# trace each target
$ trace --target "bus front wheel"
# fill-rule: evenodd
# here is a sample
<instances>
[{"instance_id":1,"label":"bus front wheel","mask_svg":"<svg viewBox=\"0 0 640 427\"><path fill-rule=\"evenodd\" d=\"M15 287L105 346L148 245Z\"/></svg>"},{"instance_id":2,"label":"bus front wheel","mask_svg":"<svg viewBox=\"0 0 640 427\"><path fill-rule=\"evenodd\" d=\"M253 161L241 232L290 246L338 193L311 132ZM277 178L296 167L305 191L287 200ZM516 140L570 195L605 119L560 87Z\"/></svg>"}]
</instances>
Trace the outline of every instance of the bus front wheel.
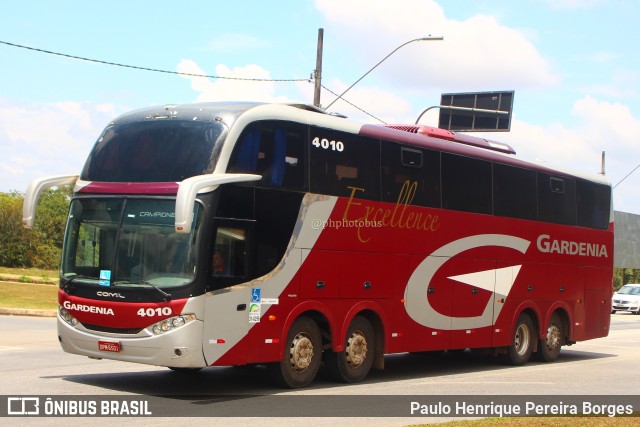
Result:
<instances>
[{"instance_id":1,"label":"bus front wheel","mask_svg":"<svg viewBox=\"0 0 640 427\"><path fill-rule=\"evenodd\" d=\"M282 361L274 363L268 365L268 371L275 382L282 386L293 388L299 388L304 387L311 383L316 376L319 369L322 356L322 340L320 331L316 323L311 319L307 317L300 317L293 324L288 333L284 357Z\"/></svg>"},{"instance_id":2,"label":"bus front wheel","mask_svg":"<svg viewBox=\"0 0 640 427\"><path fill-rule=\"evenodd\" d=\"M325 359L327 369L330 377L335 380L349 383L362 381L368 374L373 364L375 344L374 332L373 328L368 320L361 316L357 316L351 323L347 332L346 338L343 351L337 352L327 352Z\"/></svg>"},{"instance_id":3,"label":"bus front wheel","mask_svg":"<svg viewBox=\"0 0 640 427\"><path fill-rule=\"evenodd\" d=\"M513 340L511 345L507 349L506 361L510 364L515 366L527 363L531 357L532 351L533 349L534 337L536 337L532 321L529 315L524 313L519 316L514 329Z\"/></svg>"}]
</instances>

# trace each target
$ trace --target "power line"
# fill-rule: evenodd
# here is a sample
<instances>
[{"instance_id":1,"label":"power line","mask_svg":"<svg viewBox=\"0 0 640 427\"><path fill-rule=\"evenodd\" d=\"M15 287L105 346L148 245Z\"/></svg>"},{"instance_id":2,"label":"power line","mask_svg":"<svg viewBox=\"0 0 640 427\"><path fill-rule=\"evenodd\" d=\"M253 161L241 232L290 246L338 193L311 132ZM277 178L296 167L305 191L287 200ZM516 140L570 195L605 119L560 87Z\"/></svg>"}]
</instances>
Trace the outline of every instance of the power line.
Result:
<instances>
[{"instance_id":1,"label":"power line","mask_svg":"<svg viewBox=\"0 0 640 427\"><path fill-rule=\"evenodd\" d=\"M95 59L84 57L58 52L22 45L4 41L0 41L0 44L12 47L24 49L37 52L95 63L138 70L162 73L167 74L184 76L217 79L244 81L269 82L299 82L303 81L310 82L310 78L288 79L275 79L253 78L231 77L220 76L188 73L131 65L102 60ZM384 121L343 98L339 98L363 113L384 124L387 124ZM323 89L329 92L335 96L339 95L325 86L321 85Z\"/></svg>"},{"instance_id":2,"label":"power line","mask_svg":"<svg viewBox=\"0 0 640 427\"><path fill-rule=\"evenodd\" d=\"M341 97L338 99L340 99L355 108L367 115L380 122L384 124L388 124L386 122L366 111L345 99ZM321 85L323 89L324 89L329 92L335 96L339 96L338 94L329 89L325 86Z\"/></svg>"},{"instance_id":3,"label":"power line","mask_svg":"<svg viewBox=\"0 0 640 427\"><path fill-rule=\"evenodd\" d=\"M612 188L614 189L639 168L640 168L640 164L637 166L630 172L621 180Z\"/></svg>"},{"instance_id":4,"label":"power line","mask_svg":"<svg viewBox=\"0 0 640 427\"><path fill-rule=\"evenodd\" d=\"M89 58L52 51L3 41L0 41L0 43L9 46L47 54L101 64L126 68L147 71L184 76L231 80L248 81L273 82L292 82L309 81L309 79L275 79L253 78L229 77L179 72L146 67L130 65L119 63Z\"/></svg>"}]
</instances>

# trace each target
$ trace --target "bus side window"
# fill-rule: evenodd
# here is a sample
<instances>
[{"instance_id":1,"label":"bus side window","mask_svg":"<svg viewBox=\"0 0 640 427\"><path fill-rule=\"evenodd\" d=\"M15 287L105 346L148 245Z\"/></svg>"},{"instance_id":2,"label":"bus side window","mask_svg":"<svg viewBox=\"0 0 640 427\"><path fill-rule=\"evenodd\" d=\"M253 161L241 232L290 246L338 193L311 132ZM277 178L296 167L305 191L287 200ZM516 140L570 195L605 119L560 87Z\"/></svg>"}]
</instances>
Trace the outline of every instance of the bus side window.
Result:
<instances>
[{"instance_id":1,"label":"bus side window","mask_svg":"<svg viewBox=\"0 0 640 427\"><path fill-rule=\"evenodd\" d=\"M460 211L487 214L492 214L492 166L490 162L470 157L444 153L442 153L442 186L443 208Z\"/></svg>"},{"instance_id":2,"label":"bus side window","mask_svg":"<svg viewBox=\"0 0 640 427\"><path fill-rule=\"evenodd\" d=\"M247 260L248 251L247 242L248 234L246 229L240 226L221 226L217 228L213 249L212 247L209 269L215 288L220 288L230 286L245 281L248 275L247 269L248 265Z\"/></svg>"},{"instance_id":3,"label":"bus side window","mask_svg":"<svg viewBox=\"0 0 640 427\"><path fill-rule=\"evenodd\" d=\"M493 173L494 215L515 218L533 220L537 220L536 172L531 170L495 163L493 166Z\"/></svg>"},{"instance_id":4,"label":"bus side window","mask_svg":"<svg viewBox=\"0 0 640 427\"><path fill-rule=\"evenodd\" d=\"M579 180L577 183L577 225L585 227L600 229L607 229L609 224L610 210L611 187L605 185Z\"/></svg>"},{"instance_id":5,"label":"bus side window","mask_svg":"<svg viewBox=\"0 0 640 427\"><path fill-rule=\"evenodd\" d=\"M538 172L538 218L540 221L568 225L575 225L577 220L576 213L576 183L573 179L554 177L546 173Z\"/></svg>"},{"instance_id":6,"label":"bus side window","mask_svg":"<svg viewBox=\"0 0 640 427\"><path fill-rule=\"evenodd\" d=\"M232 154L228 168L228 172L253 173L262 175L262 180L255 184L260 187L269 188L281 188L302 191L306 189L304 153L304 128L298 125L275 122L259 122L248 127L240 137Z\"/></svg>"},{"instance_id":7,"label":"bus side window","mask_svg":"<svg viewBox=\"0 0 640 427\"><path fill-rule=\"evenodd\" d=\"M371 200L380 200L380 177L379 173L380 159L380 140L312 126L309 138L311 190L314 193L366 199Z\"/></svg>"},{"instance_id":8,"label":"bus side window","mask_svg":"<svg viewBox=\"0 0 640 427\"><path fill-rule=\"evenodd\" d=\"M408 185L415 185L415 193L412 192L411 200L406 200L413 205L431 207L440 207L440 155L437 151L405 147L396 143L386 141L382 141L381 150L381 200L385 202L397 203L399 198L408 196L400 193L407 190L405 184L408 180Z\"/></svg>"}]
</instances>

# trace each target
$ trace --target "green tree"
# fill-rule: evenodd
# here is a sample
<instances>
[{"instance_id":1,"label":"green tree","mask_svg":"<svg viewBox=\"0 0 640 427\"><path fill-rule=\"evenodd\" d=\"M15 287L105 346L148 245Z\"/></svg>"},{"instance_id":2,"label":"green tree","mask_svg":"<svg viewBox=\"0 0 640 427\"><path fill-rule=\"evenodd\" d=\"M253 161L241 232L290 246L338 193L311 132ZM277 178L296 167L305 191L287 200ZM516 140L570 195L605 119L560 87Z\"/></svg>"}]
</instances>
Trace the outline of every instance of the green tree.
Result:
<instances>
[{"instance_id":1,"label":"green tree","mask_svg":"<svg viewBox=\"0 0 640 427\"><path fill-rule=\"evenodd\" d=\"M44 192L37 207L36 224L30 231L22 227L22 210L24 197L20 192L0 193L0 265L8 267L33 267L49 269L57 269L59 265L64 232L69 203L72 192L70 185L54 189L50 189Z\"/></svg>"},{"instance_id":2,"label":"green tree","mask_svg":"<svg viewBox=\"0 0 640 427\"><path fill-rule=\"evenodd\" d=\"M71 186L63 186L58 188L45 191L42 196L37 207L36 222L34 229L37 235L37 244L32 257L32 266L39 268L52 268L57 269L59 266L66 222L72 190Z\"/></svg>"},{"instance_id":3,"label":"green tree","mask_svg":"<svg viewBox=\"0 0 640 427\"><path fill-rule=\"evenodd\" d=\"M619 290L623 286L630 283L640 283L640 269L622 268L615 268L614 271L614 289Z\"/></svg>"},{"instance_id":4,"label":"green tree","mask_svg":"<svg viewBox=\"0 0 640 427\"><path fill-rule=\"evenodd\" d=\"M11 267L31 267L31 262L30 255L37 240L37 236L35 230L27 230L22 227L22 214L23 196L17 192L10 193L0 193L0 265Z\"/></svg>"}]
</instances>

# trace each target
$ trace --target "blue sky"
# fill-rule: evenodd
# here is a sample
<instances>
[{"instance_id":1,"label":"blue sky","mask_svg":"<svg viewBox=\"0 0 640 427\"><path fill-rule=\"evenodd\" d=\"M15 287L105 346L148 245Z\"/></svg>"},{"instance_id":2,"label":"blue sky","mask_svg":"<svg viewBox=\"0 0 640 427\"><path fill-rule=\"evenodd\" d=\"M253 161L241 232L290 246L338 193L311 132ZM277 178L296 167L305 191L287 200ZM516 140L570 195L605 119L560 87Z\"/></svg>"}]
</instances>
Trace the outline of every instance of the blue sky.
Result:
<instances>
[{"instance_id":1,"label":"blue sky","mask_svg":"<svg viewBox=\"0 0 640 427\"><path fill-rule=\"evenodd\" d=\"M272 79L307 79L315 68L317 30L324 27L323 85L339 94L396 47L409 40L429 35L445 37L443 41L415 42L401 48L345 95L346 99L388 123L413 123L422 109L437 104L442 92L516 90L511 132L487 134L490 138L511 144L522 158L543 161L585 173L600 172L601 152L606 151L606 176L615 185L640 163L640 56L638 52L640 2L629 0L400 0L393 2L378 0L190 1L112 1L105 3L38 0L6 3L0 16L0 41L118 63L175 71ZM223 100L290 101L313 102L312 82L251 83L217 79L191 78L109 66L35 52L0 44L0 191L24 190L31 178L79 172L98 134L110 119L128 110L157 104ZM640 169L614 189L615 209L640 214ZM378 122L339 100L331 109L363 122ZM437 125L437 110L423 117L422 124ZM335 97L323 90L321 102L327 106Z\"/></svg>"}]
</instances>

